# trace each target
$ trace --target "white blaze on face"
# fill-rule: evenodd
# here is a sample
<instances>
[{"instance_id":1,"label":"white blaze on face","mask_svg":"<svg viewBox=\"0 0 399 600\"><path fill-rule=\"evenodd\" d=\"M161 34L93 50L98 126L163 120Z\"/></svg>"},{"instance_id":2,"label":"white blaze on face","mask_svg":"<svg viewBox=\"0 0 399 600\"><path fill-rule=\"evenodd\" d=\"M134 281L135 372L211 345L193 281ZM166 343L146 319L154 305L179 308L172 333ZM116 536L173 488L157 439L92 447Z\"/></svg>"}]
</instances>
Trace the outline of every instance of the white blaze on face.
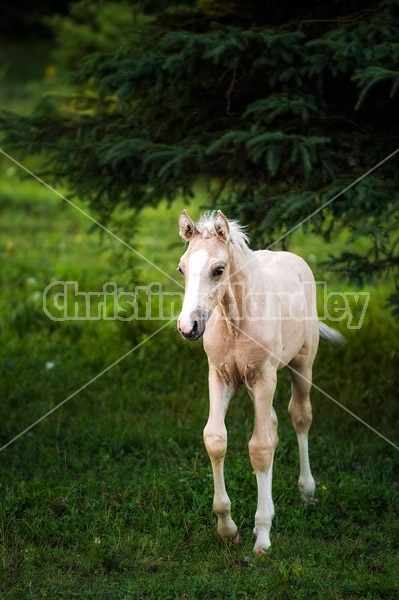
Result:
<instances>
[{"instance_id":1,"label":"white blaze on face","mask_svg":"<svg viewBox=\"0 0 399 600\"><path fill-rule=\"evenodd\" d=\"M208 259L208 253L203 249L201 249L196 251L190 256L187 267L187 276L185 295L182 310L179 317L179 326L182 331L188 333L192 330L192 320L191 316L193 312L197 310L199 305L199 294L201 275L203 269Z\"/></svg>"}]
</instances>

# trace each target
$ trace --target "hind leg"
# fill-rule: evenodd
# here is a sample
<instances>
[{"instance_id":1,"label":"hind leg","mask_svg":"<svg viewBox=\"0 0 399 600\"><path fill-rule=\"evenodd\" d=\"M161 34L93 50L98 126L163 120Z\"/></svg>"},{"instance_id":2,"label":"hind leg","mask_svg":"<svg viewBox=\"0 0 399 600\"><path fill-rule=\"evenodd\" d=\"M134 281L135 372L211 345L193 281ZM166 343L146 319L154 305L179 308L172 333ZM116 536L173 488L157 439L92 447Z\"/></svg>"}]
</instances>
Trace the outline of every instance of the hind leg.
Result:
<instances>
[{"instance_id":1,"label":"hind leg","mask_svg":"<svg viewBox=\"0 0 399 600\"><path fill-rule=\"evenodd\" d=\"M315 487L315 482L311 472L308 449L308 434L312 421L312 409L310 401L309 394L312 383L312 367L308 366L300 370L293 365L290 368L292 383L292 394L288 409L297 435L300 463L299 488L302 499L306 501L314 495Z\"/></svg>"}]
</instances>

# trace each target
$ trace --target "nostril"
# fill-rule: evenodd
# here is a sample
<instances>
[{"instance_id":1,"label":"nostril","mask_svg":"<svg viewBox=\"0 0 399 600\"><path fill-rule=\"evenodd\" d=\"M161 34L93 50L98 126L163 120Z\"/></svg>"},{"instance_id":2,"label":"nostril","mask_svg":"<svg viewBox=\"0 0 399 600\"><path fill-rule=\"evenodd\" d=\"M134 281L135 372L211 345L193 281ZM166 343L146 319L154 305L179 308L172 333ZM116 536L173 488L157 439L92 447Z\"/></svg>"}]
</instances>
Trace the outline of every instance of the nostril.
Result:
<instances>
[{"instance_id":1,"label":"nostril","mask_svg":"<svg viewBox=\"0 0 399 600\"><path fill-rule=\"evenodd\" d=\"M197 334L198 332L198 321L194 321L193 323L192 332L190 333L194 334Z\"/></svg>"}]
</instances>

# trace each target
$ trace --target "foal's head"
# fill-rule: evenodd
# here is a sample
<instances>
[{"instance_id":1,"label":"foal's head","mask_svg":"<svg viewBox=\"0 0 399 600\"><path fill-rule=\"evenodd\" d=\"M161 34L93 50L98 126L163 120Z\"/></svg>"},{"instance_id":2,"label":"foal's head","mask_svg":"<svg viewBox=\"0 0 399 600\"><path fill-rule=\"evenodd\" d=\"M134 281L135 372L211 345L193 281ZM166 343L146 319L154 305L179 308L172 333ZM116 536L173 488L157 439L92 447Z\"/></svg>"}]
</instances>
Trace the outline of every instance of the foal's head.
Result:
<instances>
[{"instance_id":1,"label":"foal's head","mask_svg":"<svg viewBox=\"0 0 399 600\"><path fill-rule=\"evenodd\" d=\"M189 242L188 249L181 258L179 265L179 269L185 279L185 295L182 310L179 316L177 326L182 335L189 340L199 339L204 333L206 323L214 308L223 298L229 276L230 243L234 234L239 235L245 240L245 236L237 225L228 221L224 214L220 210L216 214L206 215L195 225L184 209L179 218L180 235Z\"/></svg>"}]
</instances>

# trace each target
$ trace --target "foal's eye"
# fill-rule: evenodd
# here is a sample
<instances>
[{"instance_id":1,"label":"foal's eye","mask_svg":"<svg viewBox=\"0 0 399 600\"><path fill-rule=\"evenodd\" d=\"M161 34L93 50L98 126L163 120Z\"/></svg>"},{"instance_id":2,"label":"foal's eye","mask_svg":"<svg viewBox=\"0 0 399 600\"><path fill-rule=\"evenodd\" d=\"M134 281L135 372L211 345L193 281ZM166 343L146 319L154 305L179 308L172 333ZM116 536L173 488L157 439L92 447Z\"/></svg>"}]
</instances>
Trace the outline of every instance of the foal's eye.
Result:
<instances>
[{"instance_id":1,"label":"foal's eye","mask_svg":"<svg viewBox=\"0 0 399 600\"><path fill-rule=\"evenodd\" d=\"M183 277L184 277L184 275L183 271L180 266L178 266L178 270Z\"/></svg>"},{"instance_id":2,"label":"foal's eye","mask_svg":"<svg viewBox=\"0 0 399 600\"><path fill-rule=\"evenodd\" d=\"M215 268L212 273L213 277L219 277L223 274L224 270L224 267L222 266L218 266L220 267Z\"/></svg>"}]
</instances>

